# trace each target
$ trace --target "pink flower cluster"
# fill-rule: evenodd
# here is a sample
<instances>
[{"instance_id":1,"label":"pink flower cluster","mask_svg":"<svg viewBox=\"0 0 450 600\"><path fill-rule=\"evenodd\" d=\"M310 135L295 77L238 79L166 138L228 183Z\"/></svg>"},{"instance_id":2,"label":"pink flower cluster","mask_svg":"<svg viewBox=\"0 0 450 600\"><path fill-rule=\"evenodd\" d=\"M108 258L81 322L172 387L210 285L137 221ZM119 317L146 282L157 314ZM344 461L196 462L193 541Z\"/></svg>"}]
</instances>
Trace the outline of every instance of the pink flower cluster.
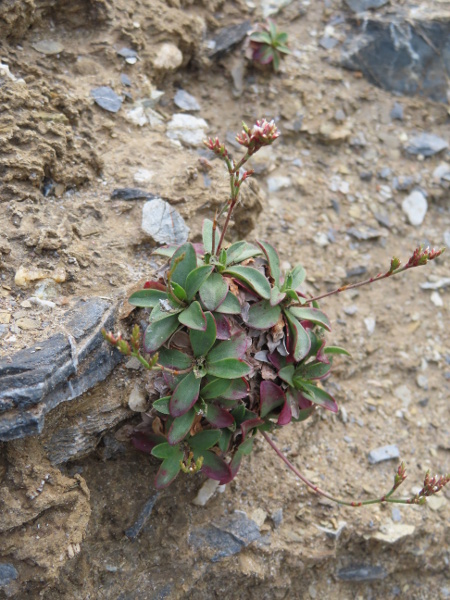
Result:
<instances>
[{"instance_id":1,"label":"pink flower cluster","mask_svg":"<svg viewBox=\"0 0 450 600\"><path fill-rule=\"evenodd\" d=\"M256 123L251 130L244 122L243 125L243 131L235 137L238 143L242 145L248 149L248 154L251 155L264 146L271 145L280 135L280 134L273 120L269 122L264 119L256 121Z\"/></svg>"}]
</instances>

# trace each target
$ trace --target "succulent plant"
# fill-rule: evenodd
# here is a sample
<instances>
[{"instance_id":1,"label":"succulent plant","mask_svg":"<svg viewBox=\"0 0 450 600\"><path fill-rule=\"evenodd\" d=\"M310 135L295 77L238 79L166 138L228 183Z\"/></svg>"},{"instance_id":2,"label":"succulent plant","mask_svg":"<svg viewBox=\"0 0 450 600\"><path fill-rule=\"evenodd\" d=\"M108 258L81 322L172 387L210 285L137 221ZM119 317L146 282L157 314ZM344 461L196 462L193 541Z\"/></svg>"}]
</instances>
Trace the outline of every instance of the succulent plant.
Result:
<instances>
[{"instance_id":1,"label":"succulent plant","mask_svg":"<svg viewBox=\"0 0 450 600\"><path fill-rule=\"evenodd\" d=\"M272 64L275 71L279 71L281 60L286 55L291 53L287 46L288 40L288 34L283 31L279 31L273 21L268 19L266 23L258 26L257 29L250 34L250 45L251 59L255 62L264 65Z\"/></svg>"}]
</instances>

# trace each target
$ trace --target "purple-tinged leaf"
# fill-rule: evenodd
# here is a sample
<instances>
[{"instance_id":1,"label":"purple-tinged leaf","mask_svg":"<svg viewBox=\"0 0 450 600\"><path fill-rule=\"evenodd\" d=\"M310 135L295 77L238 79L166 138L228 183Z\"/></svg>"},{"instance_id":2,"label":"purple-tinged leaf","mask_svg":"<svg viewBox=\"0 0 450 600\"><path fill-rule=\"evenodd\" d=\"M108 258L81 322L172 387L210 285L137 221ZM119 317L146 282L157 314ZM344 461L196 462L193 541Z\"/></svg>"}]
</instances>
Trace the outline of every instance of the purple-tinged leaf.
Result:
<instances>
[{"instance_id":1,"label":"purple-tinged leaf","mask_svg":"<svg viewBox=\"0 0 450 600\"><path fill-rule=\"evenodd\" d=\"M216 322L217 332L217 340L229 340L231 337L231 325L229 319L225 315L215 312L213 315Z\"/></svg>"},{"instance_id":2,"label":"purple-tinged leaf","mask_svg":"<svg viewBox=\"0 0 450 600\"><path fill-rule=\"evenodd\" d=\"M166 459L162 462L155 479L155 485L156 489L160 490L165 488L170 485L179 473L181 469L181 461L183 458L183 454L180 450L178 454Z\"/></svg>"},{"instance_id":3,"label":"purple-tinged leaf","mask_svg":"<svg viewBox=\"0 0 450 600\"><path fill-rule=\"evenodd\" d=\"M277 306L283 301L286 296L286 292L281 292L277 286L274 286L271 290L270 305L273 306Z\"/></svg>"},{"instance_id":4,"label":"purple-tinged leaf","mask_svg":"<svg viewBox=\"0 0 450 600\"><path fill-rule=\"evenodd\" d=\"M295 361L299 362L308 355L311 345L311 341L306 330L303 327L299 321L290 313L290 309L285 310L285 315L288 321L290 332L292 336L290 347L290 353L294 356Z\"/></svg>"},{"instance_id":5,"label":"purple-tinged leaf","mask_svg":"<svg viewBox=\"0 0 450 600\"><path fill-rule=\"evenodd\" d=\"M150 454L153 448L158 445L166 441L166 439L164 436L150 432L146 433L137 431L131 435L131 441L133 446L137 449L145 453Z\"/></svg>"},{"instance_id":6,"label":"purple-tinged leaf","mask_svg":"<svg viewBox=\"0 0 450 600\"><path fill-rule=\"evenodd\" d=\"M242 360L233 358L227 358L210 363L208 358L206 365L206 374L225 379L235 379L251 374L252 368L249 364Z\"/></svg>"},{"instance_id":7,"label":"purple-tinged leaf","mask_svg":"<svg viewBox=\"0 0 450 600\"><path fill-rule=\"evenodd\" d=\"M175 370L183 370L187 369L191 366L192 362L191 357L177 350L173 349L168 349L163 347L159 352L158 363L163 366Z\"/></svg>"},{"instance_id":8,"label":"purple-tinged leaf","mask_svg":"<svg viewBox=\"0 0 450 600\"><path fill-rule=\"evenodd\" d=\"M251 344L251 339L246 335L244 331L239 331L233 335L230 340L219 343L208 353L208 362L212 363L227 358L235 358L240 359L244 357Z\"/></svg>"},{"instance_id":9,"label":"purple-tinged leaf","mask_svg":"<svg viewBox=\"0 0 450 600\"><path fill-rule=\"evenodd\" d=\"M277 323L281 313L281 309L280 306L272 306L268 300L262 300L262 301L252 304L245 319L246 324L251 327L256 329L265 330L271 328Z\"/></svg>"},{"instance_id":10,"label":"purple-tinged leaf","mask_svg":"<svg viewBox=\"0 0 450 600\"><path fill-rule=\"evenodd\" d=\"M199 302L194 301L184 310L178 315L178 319L180 323L184 325L190 329L201 331L206 331L207 323L205 315L201 307Z\"/></svg>"},{"instance_id":11,"label":"purple-tinged leaf","mask_svg":"<svg viewBox=\"0 0 450 600\"><path fill-rule=\"evenodd\" d=\"M260 385L260 415L262 419L269 414L274 409L287 401L282 388L271 381L263 381Z\"/></svg>"},{"instance_id":12,"label":"purple-tinged leaf","mask_svg":"<svg viewBox=\"0 0 450 600\"><path fill-rule=\"evenodd\" d=\"M216 378L210 381L202 388L200 392L200 396L205 400L209 400L221 397L228 389L231 385L231 381L226 379Z\"/></svg>"},{"instance_id":13,"label":"purple-tinged leaf","mask_svg":"<svg viewBox=\"0 0 450 600\"><path fill-rule=\"evenodd\" d=\"M220 482L221 484L227 482L231 476L230 468L224 460L212 452L207 450L202 453L203 459L203 465L201 470L208 478L216 480Z\"/></svg>"},{"instance_id":14,"label":"purple-tinged leaf","mask_svg":"<svg viewBox=\"0 0 450 600\"><path fill-rule=\"evenodd\" d=\"M267 278L259 271L253 267L243 266L234 266L227 269L224 273L244 282L246 284L258 294L261 298L269 300L270 299L271 287Z\"/></svg>"},{"instance_id":15,"label":"purple-tinged leaf","mask_svg":"<svg viewBox=\"0 0 450 600\"><path fill-rule=\"evenodd\" d=\"M194 371L191 371L178 383L171 397L170 404L170 414L174 417L179 417L188 412L198 399L201 379L195 377Z\"/></svg>"},{"instance_id":16,"label":"purple-tinged leaf","mask_svg":"<svg viewBox=\"0 0 450 600\"><path fill-rule=\"evenodd\" d=\"M234 417L226 410L210 403L207 405L207 409L205 417L211 425L220 429L221 428L230 427L235 421Z\"/></svg>"},{"instance_id":17,"label":"purple-tinged leaf","mask_svg":"<svg viewBox=\"0 0 450 600\"><path fill-rule=\"evenodd\" d=\"M181 416L175 418L172 423L169 430L167 440L170 445L175 445L185 438L185 437L189 432L195 419L196 413L194 408L192 408Z\"/></svg>"},{"instance_id":18,"label":"purple-tinged leaf","mask_svg":"<svg viewBox=\"0 0 450 600\"><path fill-rule=\"evenodd\" d=\"M225 299L216 310L215 313L220 313L227 314L231 315L240 314L241 310L241 306L238 299L232 292L228 292L228 293Z\"/></svg>"},{"instance_id":19,"label":"purple-tinged leaf","mask_svg":"<svg viewBox=\"0 0 450 600\"><path fill-rule=\"evenodd\" d=\"M190 438L188 442L190 447L195 450L199 451L206 450L214 446L219 440L221 438L222 432L218 430L205 430L201 431L194 436Z\"/></svg>"},{"instance_id":20,"label":"purple-tinged leaf","mask_svg":"<svg viewBox=\"0 0 450 600\"><path fill-rule=\"evenodd\" d=\"M207 322L207 326L205 331L201 332L191 329L189 333L189 337L195 358L198 358L202 356L205 356L215 343L217 335L217 329L215 321L211 313L206 311L205 315Z\"/></svg>"},{"instance_id":21,"label":"purple-tinged leaf","mask_svg":"<svg viewBox=\"0 0 450 600\"><path fill-rule=\"evenodd\" d=\"M338 406L334 398L324 390L314 385L302 382L301 391L304 397L314 403L332 412L337 413L338 411Z\"/></svg>"},{"instance_id":22,"label":"purple-tinged leaf","mask_svg":"<svg viewBox=\"0 0 450 600\"><path fill-rule=\"evenodd\" d=\"M228 284L225 278L218 273L212 273L201 286L199 290L199 294L202 302L207 310L213 311L217 309L224 301L228 293Z\"/></svg>"},{"instance_id":23,"label":"purple-tinged leaf","mask_svg":"<svg viewBox=\"0 0 450 600\"><path fill-rule=\"evenodd\" d=\"M206 281L213 271L214 267L210 265L203 265L198 267L189 273L186 279L185 289L186 291L188 301L191 301L200 288L202 284Z\"/></svg>"},{"instance_id":24,"label":"purple-tinged leaf","mask_svg":"<svg viewBox=\"0 0 450 600\"><path fill-rule=\"evenodd\" d=\"M177 329L179 325L177 315L172 315L169 317L158 321L149 325L146 330L144 336L144 348L147 353L152 353L157 351L170 337Z\"/></svg>"},{"instance_id":25,"label":"purple-tinged leaf","mask_svg":"<svg viewBox=\"0 0 450 600\"><path fill-rule=\"evenodd\" d=\"M305 320L320 326L331 332L331 325L329 319L325 313L320 310L315 308L305 307L292 307L288 310L293 316L299 320Z\"/></svg>"},{"instance_id":26,"label":"purple-tinged leaf","mask_svg":"<svg viewBox=\"0 0 450 600\"><path fill-rule=\"evenodd\" d=\"M325 364L330 364L330 360L326 354L324 352L325 344L326 344L325 340L322 341L317 338L316 339L312 338L312 344L310 354L313 355L315 354L318 361ZM319 347L316 352L315 342L319 342L320 340L320 347Z\"/></svg>"},{"instance_id":27,"label":"purple-tinged leaf","mask_svg":"<svg viewBox=\"0 0 450 600\"><path fill-rule=\"evenodd\" d=\"M242 378L236 378L231 381L230 385L225 392L222 393L221 397L228 400L235 400L242 399L248 396L250 389L249 384L246 379Z\"/></svg>"},{"instance_id":28,"label":"purple-tinged leaf","mask_svg":"<svg viewBox=\"0 0 450 600\"><path fill-rule=\"evenodd\" d=\"M284 426L290 423L292 419L292 411L291 407L290 402L286 399L277 420L277 425L282 426Z\"/></svg>"},{"instance_id":29,"label":"purple-tinged leaf","mask_svg":"<svg viewBox=\"0 0 450 600\"><path fill-rule=\"evenodd\" d=\"M133 306L144 307L149 307L153 308L159 304L159 300L167 300L168 296L167 292L159 289L144 289L136 292L132 294L128 300L129 304Z\"/></svg>"},{"instance_id":30,"label":"purple-tinged leaf","mask_svg":"<svg viewBox=\"0 0 450 600\"><path fill-rule=\"evenodd\" d=\"M279 287L280 279L280 262L278 254L276 250L267 242L256 241L261 248L267 260L269 266L270 274L274 282L275 286Z\"/></svg>"},{"instance_id":31,"label":"purple-tinged leaf","mask_svg":"<svg viewBox=\"0 0 450 600\"><path fill-rule=\"evenodd\" d=\"M258 417L256 418L250 419L245 421L241 423L240 427L242 434L242 438L244 441L246 437L249 432L255 428L265 423L263 419L262 419Z\"/></svg>"},{"instance_id":32,"label":"purple-tinged leaf","mask_svg":"<svg viewBox=\"0 0 450 600\"><path fill-rule=\"evenodd\" d=\"M184 290L187 277L197 266L197 259L194 246L188 242L179 247L174 254L170 264L172 269L177 259L183 256L182 260L177 263L171 275L171 280L180 285Z\"/></svg>"},{"instance_id":33,"label":"purple-tinged leaf","mask_svg":"<svg viewBox=\"0 0 450 600\"><path fill-rule=\"evenodd\" d=\"M267 357L270 362L275 368L275 369L279 370L285 366L287 362L285 357L280 355L276 350L275 352L268 354Z\"/></svg>"}]
</instances>

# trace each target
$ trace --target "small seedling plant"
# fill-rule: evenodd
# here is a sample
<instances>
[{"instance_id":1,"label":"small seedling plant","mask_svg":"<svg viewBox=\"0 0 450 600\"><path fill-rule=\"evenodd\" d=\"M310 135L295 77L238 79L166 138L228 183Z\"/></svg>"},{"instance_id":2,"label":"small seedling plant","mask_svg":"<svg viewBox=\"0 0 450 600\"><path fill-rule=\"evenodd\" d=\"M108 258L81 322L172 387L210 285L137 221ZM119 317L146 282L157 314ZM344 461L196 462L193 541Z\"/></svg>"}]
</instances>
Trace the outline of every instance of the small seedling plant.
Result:
<instances>
[{"instance_id":1,"label":"small seedling plant","mask_svg":"<svg viewBox=\"0 0 450 600\"><path fill-rule=\"evenodd\" d=\"M158 490L167 487L181 471L191 473L199 471L223 484L233 481L246 455L251 454L256 436L262 436L286 465L308 486L319 494L344 505L355 506L386 502L420 504L445 486L450 477L426 475L422 489L413 497L403 499L391 497L406 477L405 464L400 463L390 492L370 500L341 500L320 489L305 478L277 447L270 434L278 429L309 419L318 409L338 413L337 402L324 387L322 382L329 376L335 356L350 354L344 349L327 343L326 335L331 329L330 320L318 305L319 299L394 276L438 257L444 251L417 248L404 266L397 257L392 259L388 270L364 281L342 287L315 297L308 297L300 291L305 278L305 269L300 265L282 273L278 253L268 241L226 243L226 234L244 182L254 172L245 168L247 161L263 146L271 145L280 135L274 123L261 119L251 129L243 123L243 131L235 138L246 151L240 160L234 160L218 138L206 140L205 144L226 166L230 183L230 196L213 220L204 220L201 244L186 243L178 247L166 246L155 251L168 259L168 266L157 279L149 281L129 298L129 304L149 310L149 322L142 336L139 326L135 324L130 342L104 330L104 337L124 355L136 357L146 369L153 371L153 385L160 395L151 406L151 427L137 427L132 437L133 444L162 461L154 482ZM225 220L220 230L219 220Z\"/></svg>"},{"instance_id":2,"label":"small seedling plant","mask_svg":"<svg viewBox=\"0 0 450 600\"><path fill-rule=\"evenodd\" d=\"M250 34L250 56L253 62L263 65L272 65L274 71L278 71L281 65L281 61L290 51L287 45L288 41L288 35L285 31L280 31L272 20L268 19L266 23L258 26L257 29Z\"/></svg>"}]
</instances>

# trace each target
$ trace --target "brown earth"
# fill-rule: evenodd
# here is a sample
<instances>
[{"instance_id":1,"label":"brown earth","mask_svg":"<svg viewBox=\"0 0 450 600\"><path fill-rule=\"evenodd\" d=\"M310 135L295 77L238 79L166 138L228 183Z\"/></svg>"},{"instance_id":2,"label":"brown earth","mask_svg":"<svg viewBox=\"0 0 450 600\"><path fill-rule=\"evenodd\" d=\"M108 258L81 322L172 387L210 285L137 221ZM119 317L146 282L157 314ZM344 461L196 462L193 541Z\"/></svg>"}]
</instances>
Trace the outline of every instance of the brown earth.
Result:
<instances>
[{"instance_id":1,"label":"brown earth","mask_svg":"<svg viewBox=\"0 0 450 600\"><path fill-rule=\"evenodd\" d=\"M306 292L317 293L354 280L347 272L357 267L371 275L387 269L392 255L407 259L419 242L441 247L450 230L449 191L433 179L433 172L446 156L420 160L407 155L402 148L413 134L426 130L450 141L449 107L421 99L395 97L336 65L339 54L321 49L317 42L330 18L344 10L340 2L293 2L276 17L277 24L288 32L292 51L277 75L252 68L240 47L219 59L209 59L206 43L216 29L250 18L255 24L261 13L250 13L245 2L171 0L115 1L8 0L0 5L0 56L12 75L0 75L0 274L0 323L8 326L0 339L0 355L6 357L53 333L59 312L82 296L124 297L127 289L150 272L154 244L140 229L142 201L109 200L117 187L141 187L170 201L187 220L195 242L203 217L211 216L226 196L227 180L217 160L205 178L197 150L176 145L166 135L166 123L178 110L172 100L180 86L198 99L209 135L221 138L260 117L275 118L283 137L255 158L256 177L246 190L242 209L236 220L236 234L266 239L278 247L283 262L304 264L308 274ZM124 535L152 494L157 462L116 441L113 433L102 432L94 439L99 446L58 469L49 462L53 428L69 428L77 419L89 421L89 411L111 411L110 428L124 417L130 392L144 375L120 366L104 385L51 413L42 437L3 445L0 467L2 513L0 531L1 563L14 563L20 575L0 597L60 599L252 598L379 598L448 599L449 492L425 508L400 508L400 514L385 505L355 510L323 502L296 481L261 440L234 482L202 508L190 504L202 483L201 475L180 478L160 497L146 526L133 543ZM422 290L419 284L449 277L446 254L438 261L387 282L324 300L320 305L334 320L333 343L349 348L353 359L340 361L329 384L342 409L337 417L326 414L276 433L279 446L316 483L338 494L366 497L390 488L396 461L369 466L367 451L395 443L410 470L403 490L409 495L421 482L425 471L449 472L448 400L449 394L448 290ZM238 509L261 521L266 543L254 543L235 556L213 563L206 548L195 553L188 543L189 532ZM392 176L411 176L428 194L428 211L421 227L410 225L400 205L408 192L393 190ZM140 127L127 120L126 111L158 90L165 92L155 109L161 121ZM105 84L126 97L119 113L108 113L93 103L89 90ZM359 565L383 567L385 578L376 581L350 582L338 578L339 569ZM57 305L51 315L26 302L46 277L56 280L45 292ZM162 43L173 43L182 53L181 63L172 70L155 66ZM276 192L268 192L267 177L289 176L292 184ZM63 46L58 54L44 54L33 49L37 42L50 40ZM115 52L124 46L136 49L140 60L131 66ZM346 232L370 227L377 229L377 237L362 242ZM15 283L19 268L42 271L35 281ZM404 121L393 121L389 116L395 100L403 104ZM135 183L138 169L150 170L149 183ZM345 521L341 535L331 539L321 528L337 531ZM393 170L386 181L376 176L385 166ZM357 146L351 139L363 133L367 145ZM372 181L361 181L359 172L372 170ZM121 72L131 77L131 88L121 85ZM368 332L369 318L377 318L373 335ZM281 525L275 515L282 508Z\"/></svg>"}]
</instances>

